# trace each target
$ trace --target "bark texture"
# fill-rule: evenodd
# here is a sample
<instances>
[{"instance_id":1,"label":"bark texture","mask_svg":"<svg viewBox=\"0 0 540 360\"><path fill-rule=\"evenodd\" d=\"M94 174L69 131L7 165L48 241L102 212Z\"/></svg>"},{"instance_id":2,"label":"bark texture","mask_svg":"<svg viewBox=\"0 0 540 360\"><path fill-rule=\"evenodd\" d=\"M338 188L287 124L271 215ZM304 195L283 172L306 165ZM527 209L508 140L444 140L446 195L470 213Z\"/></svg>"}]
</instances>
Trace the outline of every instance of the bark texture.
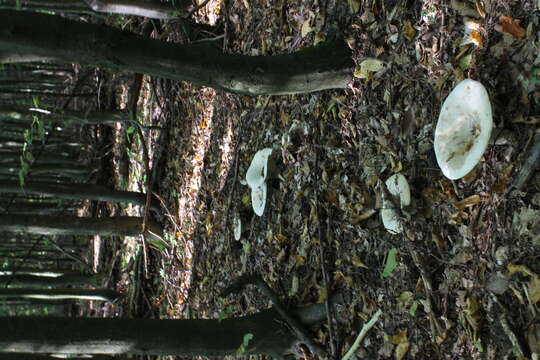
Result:
<instances>
[{"instance_id":1,"label":"bark texture","mask_svg":"<svg viewBox=\"0 0 540 360\"><path fill-rule=\"evenodd\" d=\"M5 287L8 285L12 287L17 286L17 287L24 286L39 287L44 288L48 287L69 286L95 286L101 281L101 277L97 275L75 274L63 274L60 276L55 277L39 276L28 274L20 274L16 273L11 275L0 275L0 286Z\"/></svg>"},{"instance_id":2,"label":"bark texture","mask_svg":"<svg viewBox=\"0 0 540 360\"><path fill-rule=\"evenodd\" d=\"M20 317L0 318L0 353L60 353L65 354L76 353L99 354L174 355L193 356L197 355L214 356L234 355L243 341L244 335L250 333L253 337L246 349L246 354L261 354L282 355L296 340L286 328L275 310L270 309L250 316L221 320L182 320L67 318L52 318ZM317 304L296 313L304 324L308 326L325 319L324 304Z\"/></svg>"},{"instance_id":3,"label":"bark texture","mask_svg":"<svg viewBox=\"0 0 540 360\"><path fill-rule=\"evenodd\" d=\"M103 186L90 184L67 184L48 182L26 182L23 188L17 181L12 181L0 180L0 192L23 194L31 194L47 196L59 199L74 200L91 200L113 202L122 202L135 204L144 206L146 202L146 194L142 193L114 190L108 188ZM153 205L154 210L160 208L154 200Z\"/></svg>"},{"instance_id":4,"label":"bark texture","mask_svg":"<svg viewBox=\"0 0 540 360\"><path fill-rule=\"evenodd\" d=\"M139 217L88 218L84 217L60 216L50 216L0 215L0 231L16 233L26 233L46 235L90 235L113 236L136 236L142 234L143 219ZM159 238L162 234L162 230L158 224L150 220L147 225L150 231L147 235L157 234Z\"/></svg>"},{"instance_id":5,"label":"bark texture","mask_svg":"<svg viewBox=\"0 0 540 360\"><path fill-rule=\"evenodd\" d=\"M351 79L354 65L351 56L351 52L343 41L325 43L290 54L267 56L226 55L211 44L199 44L179 45L148 38L103 25L85 24L76 22L56 16L34 13L26 13L0 10L0 53L16 54L22 56L53 57L56 61L106 67L115 70L124 70L177 80L182 80L231 92L256 95L269 94L295 94L337 88L345 88Z\"/></svg>"},{"instance_id":6,"label":"bark texture","mask_svg":"<svg viewBox=\"0 0 540 360\"><path fill-rule=\"evenodd\" d=\"M8 288L10 289L0 289L0 299L11 300L33 299L51 301L74 300L84 300L107 301L112 302L119 298L120 294L114 291L106 289L41 289L19 288L14 289Z\"/></svg>"},{"instance_id":7,"label":"bark texture","mask_svg":"<svg viewBox=\"0 0 540 360\"><path fill-rule=\"evenodd\" d=\"M32 123L36 117L47 124L55 123L66 126L102 124L113 125L119 122L127 122L129 119L129 113L119 110L104 110L85 112L87 113L65 110L61 113L49 110L43 109L11 105L0 106L0 117L5 121L17 123Z\"/></svg>"},{"instance_id":8,"label":"bark texture","mask_svg":"<svg viewBox=\"0 0 540 360\"><path fill-rule=\"evenodd\" d=\"M113 13L118 14L139 16L164 20L173 19L179 15L179 11L186 7L186 1L184 0L182 8L178 9L174 7L172 2L165 3L165 2L142 0L83 0L92 10L96 12Z\"/></svg>"}]
</instances>

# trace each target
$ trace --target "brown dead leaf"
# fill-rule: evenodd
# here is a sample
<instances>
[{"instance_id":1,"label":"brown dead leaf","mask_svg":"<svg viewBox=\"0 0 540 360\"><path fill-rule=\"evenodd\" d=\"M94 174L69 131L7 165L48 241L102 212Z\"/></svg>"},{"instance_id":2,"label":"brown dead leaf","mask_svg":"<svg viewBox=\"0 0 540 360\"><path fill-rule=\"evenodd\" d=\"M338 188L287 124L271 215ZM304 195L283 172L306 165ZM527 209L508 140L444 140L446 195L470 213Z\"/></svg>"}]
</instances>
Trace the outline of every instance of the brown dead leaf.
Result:
<instances>
[{"instance_id":1,"label":"brown dead leaf","mask_svg":"<svg viewBox=\"0 0 540 360\"><path fill-rule=\"evenodd\" d=\"M519 114L519 115L515 117L512 121L514 123L534 124L536 124L540 123L540 116L523 116L523 114Z\"/></svg>"},{"instance_id":2,"label":"brown dead leaf","mask_svg":"<svg viewBox=\"0 0 540 360\"><path fill-rule=\"evenodd\" d=\"M406 39L410 41L413 40L416 33L416 31L409 20L406 20L403 26L403 34Z\"/></svg>"},{"instance_id":3,"label":"brown dead leaf","mask_svg":"<svg viewBox=\"0 0 540 360\"><path fill-rule=\"evenodd\" d=\"M410 346L409 341L408 343L407 329L403 329L397 334L393 336L391 336L391 342L396 345L397 345L395 352L395 358L396 360L400 360L404 358Z\"/></svg>"},{"instance_id":4,"label":"brown dead leaf","mask_svg":"<svg viewBox=\"0 0 540 360\"><path fill-rule=\"evenodd\" d=\"M454 205L457 209L462 210L468 207L470 207L482 202L482 200L479 195L473 195L455 203L454 204Z\"/></svg>"},{"instance_id":5,"label":"brown dead leaf","mask_svg":"<svg viewBox=\"0 0 540 360\"><path fill-rule=\"evenodd\" d=\"M512 18L507 16L499 16L499 24L496 28L496 30L510 34L517 38L524 38L526 33L524 28L520 25L522 20Z\"/></svg>"},{"instance_id":6,"label":"brown dead leaf","mask_svg":"<svg viewBox=\"0 0 540 360\"><path fill-rule=\"evenodd\" d=\"M487 15L488 10L484 1L480 0L474 0L475 6L477 11L482 18L485 18Z\"/></svg>"}]
</instances>

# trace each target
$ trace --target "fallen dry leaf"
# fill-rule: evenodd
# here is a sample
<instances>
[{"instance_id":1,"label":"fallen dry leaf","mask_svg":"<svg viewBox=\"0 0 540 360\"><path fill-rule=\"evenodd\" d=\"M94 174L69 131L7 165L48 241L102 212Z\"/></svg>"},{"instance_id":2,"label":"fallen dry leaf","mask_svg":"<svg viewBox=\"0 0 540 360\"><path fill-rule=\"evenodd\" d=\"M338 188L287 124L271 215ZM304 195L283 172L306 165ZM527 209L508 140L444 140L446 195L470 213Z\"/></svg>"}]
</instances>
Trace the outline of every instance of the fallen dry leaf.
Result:
<instances>
[{"instance_id":1,"label":"fallen dry leaf","mask_svg":"<svg viewBox=\"0 0 540 360\"><path fill-rule=\"evenodd\" d=\"M406 20L403 27L403 33L405 38L410 41L413 39L416 33L416 31L409 20Z\"/></svg>"},{"instance_id":2,"label":"fallen dry leaf","mask_svg":"<svg viewBox=\"0 0 540 360\"><path fill-rule=\"evenodd\" d=\"M522 20L512 18L507 16L499 16L499 24L496 28L496 30L510 34L517 38L524 38L526 33L525 29L520 25Z\"/></svg>"}]
</instances>

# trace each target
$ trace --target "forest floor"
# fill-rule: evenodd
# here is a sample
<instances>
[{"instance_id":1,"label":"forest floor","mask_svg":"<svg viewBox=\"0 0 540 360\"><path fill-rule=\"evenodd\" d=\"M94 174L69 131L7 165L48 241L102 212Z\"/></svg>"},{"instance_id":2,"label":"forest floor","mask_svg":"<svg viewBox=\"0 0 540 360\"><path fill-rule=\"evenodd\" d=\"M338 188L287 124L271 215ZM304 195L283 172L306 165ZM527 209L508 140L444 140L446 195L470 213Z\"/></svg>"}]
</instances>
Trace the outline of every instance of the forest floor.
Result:
<instances>
[{"instance_id":1,"label":"forest floor","mask_svg":"<svg viewBox=\"0 0 540 360\"><path fill-rule=\"evenodd\" d=\"M252 287L235 296L221 297L220 292L242 274L259 273L287 304L302 305L323 301L338 290L346 299L332 316L333 326L323 325L313 334L333 358L340 358L349 350L362 325L380 308L382 316L357 352L357 358L374 359L510 359L531 358L531 346L539 346L538 316L540 295L540 172L536 172L519 191L512 187L533 143L540 119L540 3L536 0L445 1L439 0L412 1L229 0L221 3L212 1L200 13L200 21L225 20L224 52L254 55L266 55L290 52L330 38L345 37L360 64L363 57L375 57L383 62L364 79L359 71L350 89L291 96L240 96L186 84L145 78L139 109L148 122L163 127L162 133L148 141L152 154L159 154L156 195L161 199L165 215L157 219L165 225L167 246L145 242L143 254L125 265L139 274L118 284L118 288L144 304L154 316L172 318L233 316L255 312L272 304ZM442 175L433 152L433 134L442 102L458 81L469 77L482 82L490 95L494 117L494 138L477 167L462 180L450 181ZM382 182L395 173L402 173L411 185L412 203L404 212L404 232L394 235L385 230L380 217ZM269 181L266 207L261 218L251 211L250 188L241 184L255 152L267 147L274 148L279 170L277 178ZM144 191L146 172L133 156L131 188ZM182 41L177 26L167 23L157 37L171 41ZM242 224L241 239L234 240L234 225L239 219ZM140 246L123 246L120 251L133 251Z\"/></svg>"}]
</instances>

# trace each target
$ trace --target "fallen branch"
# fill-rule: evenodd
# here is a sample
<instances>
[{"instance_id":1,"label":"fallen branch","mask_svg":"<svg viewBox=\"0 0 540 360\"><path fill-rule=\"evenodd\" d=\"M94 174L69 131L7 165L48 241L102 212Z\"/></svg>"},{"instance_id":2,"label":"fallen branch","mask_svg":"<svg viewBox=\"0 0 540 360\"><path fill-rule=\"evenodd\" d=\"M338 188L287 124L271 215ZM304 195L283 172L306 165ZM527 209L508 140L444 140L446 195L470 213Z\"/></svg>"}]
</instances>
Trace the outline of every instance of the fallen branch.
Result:
<instances>
[{"instance_id":1,"label":"fallen branch","mask_svg":"<svg viewBox=\"0 0 540 360\"><path fill-rule=\"evenodd\" d=\"M341 360L348 360L355 354L364 338L369 330L373 327L378 320L382 313L383 312L379 309L372 317L367 323L365 323L350 349L349 350L344 356Z\"/></svg>"},{"instance_id":2,"label":"fallen branch","mask_svg":"<svg viewBox=\"0 0 540 360\"><path fill-rule=\"evenodd\" d=\"M275 309L291 328L299 340L308 346L308 347L313 354L318 354L323 353L323 349L319 345L315 344L308 333L300 322L289 313L281 303L274 291L271 289L261 277L254 275L246 275L241 277L230 286L223 291L221 295L226 295L240 291L245 286L249 284L255 285L270 299L273 304Z\"/></svg>"}]
</instances>

